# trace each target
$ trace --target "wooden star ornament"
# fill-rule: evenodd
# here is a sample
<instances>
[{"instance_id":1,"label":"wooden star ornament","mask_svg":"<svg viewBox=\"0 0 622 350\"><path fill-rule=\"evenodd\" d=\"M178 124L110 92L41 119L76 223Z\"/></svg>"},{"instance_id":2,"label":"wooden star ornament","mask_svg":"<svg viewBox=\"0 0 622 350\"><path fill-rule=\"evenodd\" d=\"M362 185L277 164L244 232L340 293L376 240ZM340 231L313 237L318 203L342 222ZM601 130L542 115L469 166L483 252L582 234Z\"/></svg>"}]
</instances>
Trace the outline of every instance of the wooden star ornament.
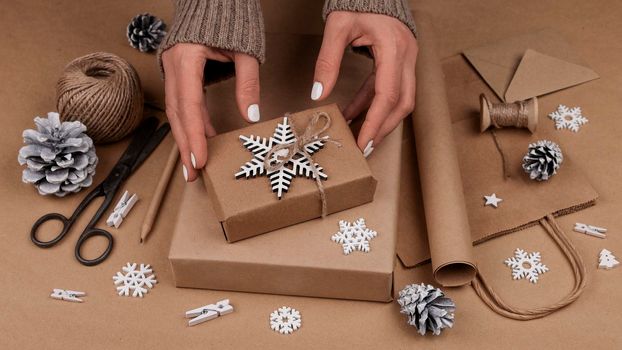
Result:
<instances>
[{"instance_id":1,"label":"wooden star ornament","mask_svg":"<svg viewBox=\"0 0 622 350\"><path fill-rule=\"evenodd\" d=\"M484 198L486 202L485 201L485 206L493 206L494 208L498 208L499 203L504 200L502 199L497 197L495 193L492 194L488 196L485 195Z\"/></svg>"}]
</instances>

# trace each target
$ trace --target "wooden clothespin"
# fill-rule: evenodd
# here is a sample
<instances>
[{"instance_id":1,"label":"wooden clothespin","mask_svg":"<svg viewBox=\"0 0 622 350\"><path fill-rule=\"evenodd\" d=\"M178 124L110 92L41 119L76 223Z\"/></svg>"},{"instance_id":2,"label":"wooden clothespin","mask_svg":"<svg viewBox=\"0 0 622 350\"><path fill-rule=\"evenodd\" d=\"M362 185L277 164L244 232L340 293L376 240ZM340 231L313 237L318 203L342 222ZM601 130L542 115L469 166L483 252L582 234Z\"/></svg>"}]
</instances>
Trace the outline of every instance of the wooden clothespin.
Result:
<instances>
[{"instance_id":1,"label":"wooden clothespin","mask_svg":"<svg viewBox=\"0 0 622 350\"><path fill-rule=\"evenodd\" d=\"M575 226L573 230L576 232L582 233L596 237L601 238L606 238L605 232L606 234L607 230L608 229L604 228L598 227L581 223L575 223Z\"/></svg>"},{"instance_id":2,"label":"wooden clothespin","mask_svg":"<svg viewBox=\"0 0 622 350\"><path fill-rule=\"evenodd\" d=\"M213 319L229 313L233 312L233 306L229 304L229 299L226 299L219 301L215 304L211 304L200 307L186 312L185 315L186 318L192 318L188 322L188 326L193 326Z\"/></svg>"},{"instance_id":3,"label":"wooden clothespin","mask_svg":"<svg viewBox=\"0 0 622 350\"><path fill-rule=\"evenodd\" d=\"M58 289L53 289L53 293L49 296L52 298L59 300L67 301L72 302L83 302L83 300L77 297L85 296L87 294L84 292L77 291Z\"/></svg>"},{"instance_id":4,"label":"wooden clothespin","mask_svg":"<svg viewBox=\"0 0 622 350\"><path fill-rule=\"evenodd\" d=\"M125 191L123 195L115 207L112 214L107 218L106 224L111 227L119 228L123 220L127 215L133 207L138 200L137 194L133 194L130 198L128 191Z\"/></svg>"}]
</instances>

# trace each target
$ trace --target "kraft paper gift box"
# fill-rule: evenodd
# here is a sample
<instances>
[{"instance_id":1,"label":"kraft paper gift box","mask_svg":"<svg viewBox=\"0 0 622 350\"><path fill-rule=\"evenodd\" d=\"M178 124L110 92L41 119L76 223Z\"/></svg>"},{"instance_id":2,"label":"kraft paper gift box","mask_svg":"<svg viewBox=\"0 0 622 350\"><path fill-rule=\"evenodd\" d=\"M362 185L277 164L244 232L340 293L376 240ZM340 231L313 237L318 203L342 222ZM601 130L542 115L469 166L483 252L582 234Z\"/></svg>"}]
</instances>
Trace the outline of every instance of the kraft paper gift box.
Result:
<instances>
[{"instance_id":1,"label":"kraft paper gift box","mask_svg":"<svg viewBox=\"0 0 622 350\"><path fill-rule=\"evenodd\" d=\"M268 138L272 137L278 124L283 122L284 118L277 118L219 135L208 140L209 158L202 175L208 195L212 200L215 215L220 223L227 241L233 242L320 217L322 213L322 203L319 190L315 180L299 174L292 178L289 188L280 199L272 192L270 180L266 174L246 178L244 175L238 178L234 175L241 170L241 166L253 159L253 153L243 146L240 136ZM373 201L376 182L350 130L337 105L333 104L292 114L287 118L301 136L315 113L324 112L331 117L331 126L319 137L326 136L340 143L326 142L323 148L311 154L313 161L322 167L327 178L322 181L326 197L327 215ZM322 126L325 121L320 119L318 127Z\"/></svg>"},{"instance_id":2,"label":"kraft paper gift box","mask_svg":"<svg viewBox=\"0 0 622 350\"><path fill-rule=\"evenodd\" d=\"M368 159L371 170L378 182L374 201L363 205L282 229L231 244L226 242L223 230L202 182L187 183L180 207L180 212L172 240L169 255L176 286L182 287L346 299L388 302L392 299L398 207L402 127L400 126L386 138ZM357 250L345 256L341 245L332 241L331 236L339 231L339 220L353 221L359 218L364 218L368 227L377 232L377 236L370 240L370 251L366 253ZM263 183L255 185L265 190Z\"/></svg>"}]
</instances>

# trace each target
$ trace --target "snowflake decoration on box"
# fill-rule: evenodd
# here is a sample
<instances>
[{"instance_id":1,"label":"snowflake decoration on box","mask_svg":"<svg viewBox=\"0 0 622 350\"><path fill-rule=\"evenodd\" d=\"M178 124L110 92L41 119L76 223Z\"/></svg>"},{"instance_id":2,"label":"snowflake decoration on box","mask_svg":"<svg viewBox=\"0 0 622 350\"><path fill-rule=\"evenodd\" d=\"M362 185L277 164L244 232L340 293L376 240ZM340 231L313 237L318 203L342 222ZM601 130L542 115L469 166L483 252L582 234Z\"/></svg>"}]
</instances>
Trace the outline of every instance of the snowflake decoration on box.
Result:
<instances>
[{"instance_id":1,"label":"snowflake decoration on box","mask_svg":"<svg viewBox=\"0 0 622 350\"><path fill-rule=\"evenodd\" d=\"M295 309L288 307L284 306L270 313L270 323L271 329L278 332L282 334L290 334L297 330L301 327L301 315L299 311Z\"/></svg>"},{"instance_id":2,"label":"snowflake decoration on box","mask_svg":"<svg viewBox=\"0 0 622 350\"><path fill-rule=\"evenodd\" d=\"M547 272L550 269L540 262L541 257L539 252L533 252L529 254L521 249L517 247L514 257L508 258L505 262L506 265L512 268L512 275L514 280L526 278L533 283L537 283L540 274Z\"/></svg>"},{"instance_id":3,"label":"snowflake decoration on box","mask_svg":"<svg viewBox=\"0 0 622 350\"><path fill-rule=\"evenodd\" d=\"M359 218L353 223L343 220L339 221L339 232L335 233L331 238L331 240L342 245L344 254L347 255L356 250L368 253L370 249L369 241L373 238L377 236L377 232L367 228L364 218Z\"/></svg>"},{"instance_id":4,"label":"snowflake decoration on box","mask_svg":"<svg viewBox=\"0 0 622 350\"><path fill-rule=\"evenodd\" d=\"M587 123L588 119L583 116L580 107L569 108L564 105L559 105L557 110L553 112L548 115L551 119L555 121L555 125L556 129L569 129L574 132L578 132L581 126Z\"/></svg>"},{"instance_id":5,"label":"snowflake decoration on box","mask_svg":"<svg viewBox=\"0 0 622 350\"><path fill-rule=\"evenodd\" d=\"M129 296L132 291L131 297L143 297L157 282L150 265L140 264L139 270L136 263L131 264L128 262L122 269L124 273L118 272L113 278L114 283L117 287L118 294L121 296Z\"/></svg>"},{"instance_id":6,"label":"snowflake decoration on box","mask_svg":"<svg viewBox=\"0 0 622 350\"><path fill-rule=\"evenodd\" d=\"M290 144L295 142L295 135L289 122L288 117L284 117L283 122L278 124L272 137L266 138L252 135L248 137L243 135L239 137L242 142L244 147L254 154L254 158L244 164L240 167L240 171L235 174L236 179L244 177L247 179L266 174L270 181L272 191L277 194L278 199L282 198L285 192L288 192L292 179L297 176L315 179L315 175L310 161L302 152L298 152L288 161L275 171L269 172L265 169L264 164L265 157L272 148L278 144ZM317 140L309 143L304 146L305 151L310 155L312 155L324 147L325 142L325 138L318 138ZM275 161L278 156L283 157L287 155L288 149L283 149L274 153L270 163ZM328 178L319 164L314 163L321 181Z\"/></svg>"}]
</instances>

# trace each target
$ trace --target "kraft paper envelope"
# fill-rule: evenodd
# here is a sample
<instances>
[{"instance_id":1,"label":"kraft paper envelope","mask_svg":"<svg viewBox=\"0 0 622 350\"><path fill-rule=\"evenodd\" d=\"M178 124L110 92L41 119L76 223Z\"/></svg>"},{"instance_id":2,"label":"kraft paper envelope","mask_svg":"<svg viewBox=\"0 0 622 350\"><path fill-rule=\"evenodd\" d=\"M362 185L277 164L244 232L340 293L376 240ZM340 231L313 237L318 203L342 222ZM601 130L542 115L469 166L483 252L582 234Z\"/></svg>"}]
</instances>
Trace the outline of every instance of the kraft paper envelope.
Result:
<instances>
[{"instance_id":1,"label":"kraft paper envelope","mask_svg":"<svg viewBox=\"0 0 622 350\"><path fill-rule=\"evenodd\" d=\"M542 95L576 85L599 78L599 75L583 62L561 35L549 29L545 29L540 31L502 40L486 45L465 50L464 55L500 99L507 102L519 101Z\"/></svg>"}]
</instances>

